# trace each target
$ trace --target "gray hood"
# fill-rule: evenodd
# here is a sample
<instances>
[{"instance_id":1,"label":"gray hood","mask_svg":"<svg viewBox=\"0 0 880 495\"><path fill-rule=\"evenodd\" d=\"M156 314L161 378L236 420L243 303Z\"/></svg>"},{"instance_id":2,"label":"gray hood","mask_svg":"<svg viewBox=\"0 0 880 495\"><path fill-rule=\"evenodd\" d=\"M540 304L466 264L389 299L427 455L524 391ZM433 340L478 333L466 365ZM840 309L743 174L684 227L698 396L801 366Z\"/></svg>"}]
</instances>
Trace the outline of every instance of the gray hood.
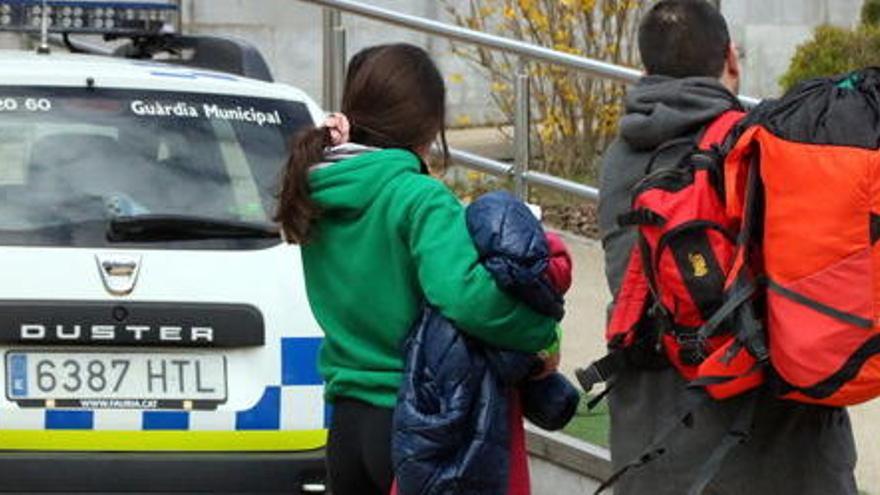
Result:
<instances>
[{"instance_id":1,"label":"gray hood","mask_svg":"<svg viewBox=\"0 0 880 495\"><path fill-rule=\"evenodd\" d=\"M677 79L660 76L649 76L644 78L628 92L625 102L625 114L620 123L620 136L635 151L652 150L664 142L689 135L697 131L721 113L737 104L734 96L714 78L695 78Z\"/></svg>"}]
</instances>

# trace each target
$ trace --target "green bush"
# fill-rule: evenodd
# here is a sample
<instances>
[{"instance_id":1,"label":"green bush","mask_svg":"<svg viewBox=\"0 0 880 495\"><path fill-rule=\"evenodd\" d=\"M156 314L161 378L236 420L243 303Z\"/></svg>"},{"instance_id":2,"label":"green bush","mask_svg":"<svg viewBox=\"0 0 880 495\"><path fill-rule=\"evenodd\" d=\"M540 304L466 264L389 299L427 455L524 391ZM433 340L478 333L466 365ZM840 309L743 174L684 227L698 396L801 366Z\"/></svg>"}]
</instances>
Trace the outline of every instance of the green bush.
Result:
<instances>
[{"instance_id":1,"label":"green bush","mask_svg":"<svg viewBox=\"0 0 880 495\"><path fill-rule=\"evenodd\" d=\"M861 21L863 25L870 26L877 26L880 22L880 0L865 0L861 13Z\"/></svg>"},{"instance_id":2,"label":"green bush","mask_svg":"<svg viewBox=\"0 0 880 495\"><path fill-rule=\"evenodd\" d=\"M854 30L830 26L821 26L816 29L813 39L798 47L787 72L779 79L783 89L787 90L802 81L813 78L839 74L870 66L880 66L880 25L873 24L868 20L880 17L880 1L869 0L864 6L863 13L866 23Z\"/></svg>"}]
</instances>

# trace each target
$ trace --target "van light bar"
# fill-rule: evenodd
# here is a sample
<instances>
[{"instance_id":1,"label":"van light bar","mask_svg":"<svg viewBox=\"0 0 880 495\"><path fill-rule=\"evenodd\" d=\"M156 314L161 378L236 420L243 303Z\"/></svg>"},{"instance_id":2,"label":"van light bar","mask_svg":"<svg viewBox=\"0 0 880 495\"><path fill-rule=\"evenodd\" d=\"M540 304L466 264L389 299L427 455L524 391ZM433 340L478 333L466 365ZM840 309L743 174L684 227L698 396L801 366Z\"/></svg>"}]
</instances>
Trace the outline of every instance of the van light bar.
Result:
<instances>
[{"instance_id":1,"label":"van light bar","mask_svg":"<svg viewBox=\"0 0 880 495\"><path fill-rule=\"evenodd\" d=\"M168 27L172 27L175 17L178 13L177 5L170 2L120 1L60 0L45 1L48 30L54 33L79 33L132 35L157 33ZM42 0L0 0L0 31L13 32L40 32L42 23L44 3Z\"/></svg>"}]
</instances>

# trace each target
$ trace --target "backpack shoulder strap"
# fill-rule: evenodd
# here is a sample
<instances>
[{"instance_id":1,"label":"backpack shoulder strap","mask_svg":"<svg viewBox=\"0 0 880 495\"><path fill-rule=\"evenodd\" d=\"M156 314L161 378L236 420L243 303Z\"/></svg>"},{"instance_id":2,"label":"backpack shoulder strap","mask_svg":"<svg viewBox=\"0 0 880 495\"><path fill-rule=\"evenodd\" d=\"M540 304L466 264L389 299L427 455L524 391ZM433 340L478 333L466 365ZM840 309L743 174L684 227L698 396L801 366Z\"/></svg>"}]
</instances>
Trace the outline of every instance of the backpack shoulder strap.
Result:
<instances>
[{"instance_id":1,"label":"backpack shoulder strap","mask_svg":"<svg viewBox=\"0 0 880 495\"><path fill-rule=\"evenodd\" d=\"M735 126L745 117L746 113L738 110L728 110L720 115L711 123L705 128L697 146L702 150L708 150L717 145L722 145Z\"/></svg>"},{"instance_id":2,"label":"backpack shoulder strap","mask_svg":"<svg viewBox=\"0 0 880 495\"><path fill-rule=\"evenodd\" d=\"M721 114L713 121L705 127L696 139L689 137L678 138L670 140L662 144L654 150L646 166L644 175L648 175L654 171L655 162L662 156L666 154L670 149L688 146L692 149L695 143L698 149L705 151L711 150L713 146L718 146L722 145L734 127L745 117L746 113L738 110L728 110Z\"/></svg>"}]
</instances>

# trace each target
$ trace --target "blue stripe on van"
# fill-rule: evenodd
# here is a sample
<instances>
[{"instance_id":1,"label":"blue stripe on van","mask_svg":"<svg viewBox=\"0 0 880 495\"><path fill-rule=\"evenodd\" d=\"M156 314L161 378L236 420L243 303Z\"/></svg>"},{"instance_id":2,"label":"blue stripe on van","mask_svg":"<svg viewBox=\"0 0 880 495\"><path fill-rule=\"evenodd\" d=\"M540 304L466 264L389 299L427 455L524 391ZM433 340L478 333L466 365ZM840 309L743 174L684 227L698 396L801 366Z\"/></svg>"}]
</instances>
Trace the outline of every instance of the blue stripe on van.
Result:
<instances>
[{"instance_id":1,"label":"blue stripe on van","mask_svg":"<svg viewBox=\"0 0 880 495\"><path fill-rule=\"evenodd\" d=\"M318 355L323 338L283 338L281 344L282 385L321 385L323 381L318 371Z\"/></svg>"},{"instance_id":2,"label":"blue stripe on van","mask_svg":"<svg viewBox=\"0 0 880 495\"><path fill-rule=\"evenodd\" d=\"M189 430L190 414L184 411L144 411L142 418L142 430Z\"/></svg>"},{"instance_id":3,"label":"blue stripe on van","mask_svg":"<svg viewBox=\"0 0 880 495\"><path fill-rule=\"evenodd\" d=\"M47 410L45 413L45 428L49 430L90 430L94 428L94 415L92 411L71 411Z\"/></svg>"},{"instance_id":4,"label":"blue stripe on van","mask_svg":"<svg viewBox=\"0 0 880 495\"><path fill-rule=\"evenodd\" d=\"M236 415L236 430L280 430L280 387L274 386L266 387L262 397L254 407L249 410L238 412Z\"/></svg>"}]
</instances>

